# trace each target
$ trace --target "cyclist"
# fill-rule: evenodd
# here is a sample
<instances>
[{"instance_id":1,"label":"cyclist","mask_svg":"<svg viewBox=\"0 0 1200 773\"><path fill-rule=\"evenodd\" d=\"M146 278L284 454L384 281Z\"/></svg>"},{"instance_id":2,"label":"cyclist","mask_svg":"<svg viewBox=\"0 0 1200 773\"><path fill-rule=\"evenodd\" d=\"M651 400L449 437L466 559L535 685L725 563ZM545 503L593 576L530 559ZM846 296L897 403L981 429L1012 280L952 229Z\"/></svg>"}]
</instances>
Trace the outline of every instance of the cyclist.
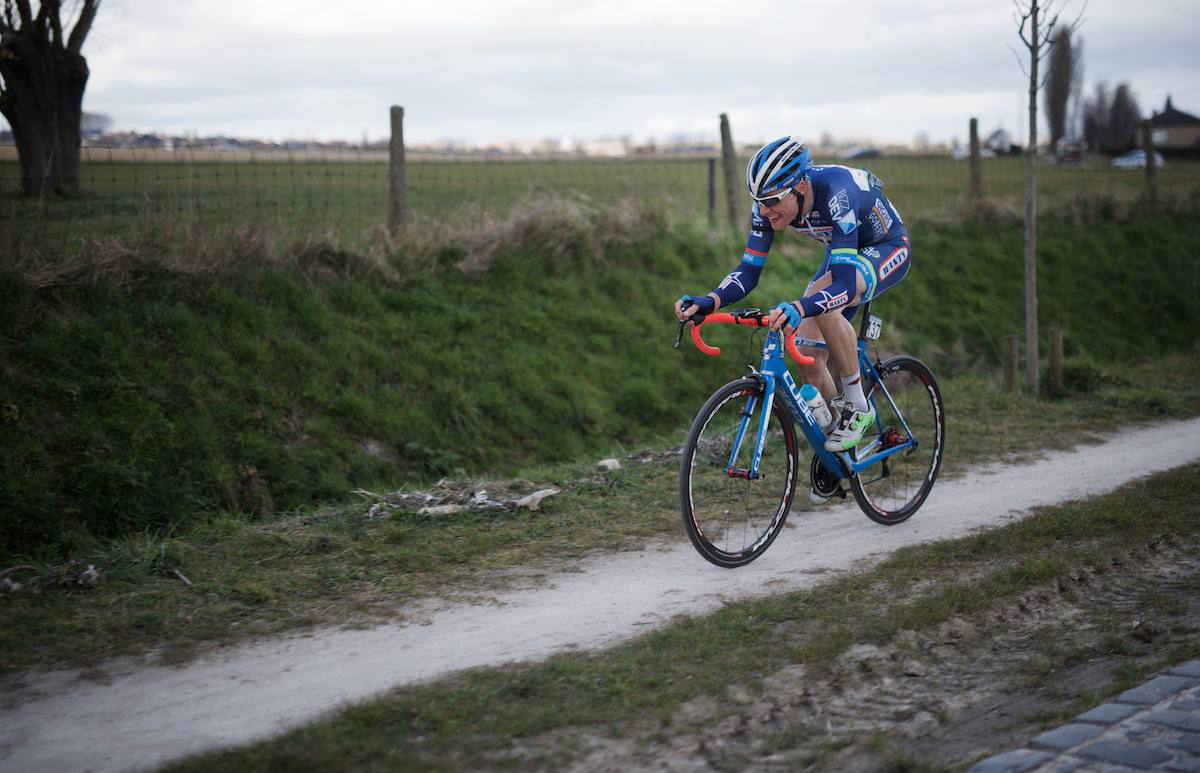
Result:
<instances>
[{"instance_id":1,"label":"cyclist","mask_svg":"<svg viewBox=\"0 0 1200 773\"><path fill-rule=\"evenodd\" d=\"M855 447L875 419L875 412L864 395L858 365L856 332L850 323L860 303L874 299L905 277L911 260L908 235L898 212L882 191L883 183L869 171L837 165L812 165L809 148L787 135L760 148L747 165L747 185L753 201L750 230L741 262L706 296L683 295L674 305L678 319L701 324L705 315L742 299L756 286L776 231L788 226L827 245L825 257L800 299L780 301L770 312L770 329L809 339L825 341L844 388L839 396L827 367L825 350L801 347L817 361L801 368L804 379L817 387L835 411L825 448L834 452Z\"/></svg>"}]
</instances>

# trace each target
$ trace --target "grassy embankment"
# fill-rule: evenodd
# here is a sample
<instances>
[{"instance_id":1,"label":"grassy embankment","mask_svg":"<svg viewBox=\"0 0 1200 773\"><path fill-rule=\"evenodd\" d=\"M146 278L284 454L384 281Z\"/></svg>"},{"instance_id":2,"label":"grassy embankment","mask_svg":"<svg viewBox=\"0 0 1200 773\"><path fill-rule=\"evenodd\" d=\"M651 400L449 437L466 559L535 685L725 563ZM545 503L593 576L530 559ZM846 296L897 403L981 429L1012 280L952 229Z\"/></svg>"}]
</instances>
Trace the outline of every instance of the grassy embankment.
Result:
<instances>
[{"instance_id":1,"label":"grassy embankment","mask_svg":"<svg viewBox=\"0 0 1200 773\"><path fill-rule=\"evenodd\" d=\"M446 266L464 253L447 248L439 266L398 283L379 281L360 264L236 267L224 273L186 278L142 268L127 288L101 282L33 291L12 275L4 281L2 413L4 534L10 545L5 565L55 563L63 553L101 568L105 579L92 591L15 596L0 606L9 667L89 659L165 647L167 657L185 657L198 646L317 623L377 619L396 614L396 601L452 583L469 583L475 571L629 545L664 534L679 536L671 457L592 479L590 463L561 461L643 444L674 445L709 389L743 371L736 331L713 332L730 355L716 360L673 350L668 304L682 289L705 289L728 268L737 246L635 219L616 229L569 219L498 252L490 271L465 277ZM1012 225L980 224L920 230L914 273L877 310L891 321L883 348L912 350L928 359L942 378L949 417L947 474L1006 452L1067 445L1091 433L1135 421L1200 413L1200 373L1192 331L1198 317L1194 275L1185 270L1197 227L1192 217L1164 214L1154 219L1089 222L1085 236L1063 226L1043 234L1043 320L1067 328L1070 398L1042 401L999 394L993 377L999 368L989 338L1020 327L1020 238ZM313 506L320 499L345 502L354 487L380 488L457 473L513 474L569 489L539 513L467 514L448 519L406 513L368 521L365 504ZM806 277L818 254L784 241L753 301L768 305ZM1125 315L1127 266L1142 264L1151 250L1158 258L1143 316ZM489 310L506 302L520 313L505 321Z\"/></svg>"},{"instance_id":2,"label":"grassy embankment","mask_svg":"<svg viewBox=\"0 0 1200 773\"><path fill-rule=\"evenodd\" d=\"M705 358L694 351L674 352L670 303L681 291L705 291L736 261L737 243L664 223L640 210L618 218L608 210L588 216L550 211L498 245L445 244L437 254L404 257L404 264L373 264L342 253L317 253L289 266L251 260L189 277L144 264L120 274L36 289L15 273L0 275L0 447L0 498L8 503L0 517L0 557L32 552L52 557L77 550L82 534L105 536L169 527L218 511L265 513L345 497L350 490L468 471L506 472L528 463L568 459L647 439L683 425L713 387L743 371L742 357ZM1200 304L1190 251L1200 235L1195 217L1180 213L1116 220L1097 218L1082 226L1048 223L1040 243L1042 324L1065 327L1068 352L1104 360L1191 347ZM876 309L891 321L884 349L904 349L926 357L941 376L997 366L1000 336L1022 328L1020 230L1007 223L975 224L916 228L911 276ZM782 239L762 284L747 301L765 306L794 295L819 260L819 249Z\"/></svg>"}]
</instances>

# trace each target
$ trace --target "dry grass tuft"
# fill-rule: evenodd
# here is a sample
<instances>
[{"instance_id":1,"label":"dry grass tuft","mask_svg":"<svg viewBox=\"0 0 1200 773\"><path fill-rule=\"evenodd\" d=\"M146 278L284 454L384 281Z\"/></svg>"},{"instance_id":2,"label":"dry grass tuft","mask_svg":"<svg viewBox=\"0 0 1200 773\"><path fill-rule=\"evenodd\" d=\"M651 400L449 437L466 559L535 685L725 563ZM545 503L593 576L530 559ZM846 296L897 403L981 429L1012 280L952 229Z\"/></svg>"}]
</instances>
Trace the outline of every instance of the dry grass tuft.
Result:
<instances>
[{"instance_id":1,"label":"dry grass tuft","mask_svg":"<svg viewBox=\"0 0 1200 773\"><path fill-rule=\"evenodd\" d=\"M345 249L348 234L335 227L287 241L287 223L260 220L253 224L213 227L199 218L176 214L143 218L135 234L84 239L77 254L66 257L62 251L19 250L10 266L35 289L88 284L103 280L128 288L155 272L197 277L222 275L245 265L290 266L312 280L346 277L371 278L395 285L414 275L448 267L470 277L486 274L501 254L525 251L552 268L571 268L582 256L602 262L612 250L629 246L668 226L666 218L637 200L627 199L601 207L581 195L573 196L531 196L518 203L506 218L487 213L473 225L452 225L428 218L419 218L394 235L381 226L358 236L365 247L359 250Z\"/></svg>"}]
</instances>

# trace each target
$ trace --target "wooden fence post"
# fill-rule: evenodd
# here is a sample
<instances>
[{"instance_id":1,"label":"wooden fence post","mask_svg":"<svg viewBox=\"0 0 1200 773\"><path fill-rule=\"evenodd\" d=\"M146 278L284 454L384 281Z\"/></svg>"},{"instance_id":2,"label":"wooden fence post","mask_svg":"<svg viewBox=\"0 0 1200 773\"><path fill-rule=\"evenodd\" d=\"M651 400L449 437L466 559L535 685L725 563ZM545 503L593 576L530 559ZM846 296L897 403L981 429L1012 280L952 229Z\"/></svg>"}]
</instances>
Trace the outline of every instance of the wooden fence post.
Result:
<instances>
[{"instance_id":1,"label":"wooden fence post","mask_svg":"<svg viewBox=\"0 0 1200 773\"><path fill-rule=\"evenodd\" d=\"M1050 362L1050 377L1049 390L1052 395L1062 394L1064 390L1063 349L1063 331L1057 327L1053 327L1049 330L1051 347Z\"/></svg>"},{"instance_id":2,"label":"wooden fence post","mask_svg":"<svg viewBox=\"0 0 1200 773\"><path fill-rule=\"evenodd\" d=\"M708 158L708 221L710 226L715 225L716 209L716 158Z\"/></svg>"},{"instance_id":3,"label":"wooden fence post","mask_svg":"<svg viewBox=\"0 0 1200 773\"><path fill-rule=\"evenodd\" d=\"M1148 201L1153 208L1157 202L1157 165L1154 153L1153 135L1150 118L1142 122L1143 146L1146 158L1145 170Z\"/></svg>"},{"instance_id":4,"label":"wooden fence post","mask_svg":"<svg viewBox=\"0 0 1200 773\"><path fill-rule=\"evenodd\" d=\"M725 180L725 189L727 200L727 209L730 225L736 230L741 224L738 212L736 191L739 187L737 183L739 179L736 168L736 156L727 115L723 112L720 116L720 125L722 146L723 169Z\"/></svg>"},{"instance_id":5,"label":"wooden fence post","mask_svg":"<svg viewBox=\"0 0 1200 773\"><path fill-rule=\"evenodd\" d=\"M389 231L394 237L404 226L407 219L407 200L405 158L403 135L403 107L393 105L390 109L391 137L389 147L389 172L390 188Z\"/></svg>"},{"instance_id":6,"label":"wooden fence post","mask_svg":"<svg viewBox=\"0 0 1200 773\"><path fill-rule=\"evenodd\" d=\"M1017 380L1018 350L1018 337L1014 334L1005 335L1004 359L1003 366L1003 393L1011 393L1015 391Z\"/></svg>"},{"instance_id":7,"label":"wooden fence post","mask_svg":"<svg viewBox=\"0 0 1200 773\"><path fill-rule=\"evenodd\" d=\"M983 183L981 157L981 150L978 133L978 118L972 117L969 124L970 148L969 193L969 198L972 203L978 203L982 201L983 195Z\"/></svg>"}]
</instances>

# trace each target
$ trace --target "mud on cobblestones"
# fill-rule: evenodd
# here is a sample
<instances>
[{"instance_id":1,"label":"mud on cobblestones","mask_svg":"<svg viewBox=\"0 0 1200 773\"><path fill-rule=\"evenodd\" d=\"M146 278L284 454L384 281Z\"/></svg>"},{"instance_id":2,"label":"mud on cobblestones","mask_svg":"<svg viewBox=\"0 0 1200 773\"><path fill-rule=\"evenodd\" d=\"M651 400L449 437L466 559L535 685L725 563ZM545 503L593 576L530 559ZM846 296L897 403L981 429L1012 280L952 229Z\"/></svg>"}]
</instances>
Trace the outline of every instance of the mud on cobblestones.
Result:
<instances>
[{"instance_id":1,"label":"mud on cobblestones","mask_svg":"<svg viewBox=\"0 0 1200 773\"><path fill-rule=\"evenodd\" d=\"M1168 536L1153 540L1100 567L1080 567L1033 591L1006 599L977 614L951 618L929 630L904 630L885 644L857 643L844 650L831 667L815 673L799 662L762 676L760 684L731 684L723 695L702 695L678 707L667 720L652 725L633 721L613 734L586 728L559 729L512 746L497 763L543 760L562 754L573 760L571 771L642 769L691 771L813 769L847 771L901 770L916 767L958 770L986 757L1026 745L1029 740L1104 698L1118 680L1136 668L1153 668L1200 654L1200 542ZM1200 738L1198 727L1182 743Z\"/></svg>"}]
</instances>

